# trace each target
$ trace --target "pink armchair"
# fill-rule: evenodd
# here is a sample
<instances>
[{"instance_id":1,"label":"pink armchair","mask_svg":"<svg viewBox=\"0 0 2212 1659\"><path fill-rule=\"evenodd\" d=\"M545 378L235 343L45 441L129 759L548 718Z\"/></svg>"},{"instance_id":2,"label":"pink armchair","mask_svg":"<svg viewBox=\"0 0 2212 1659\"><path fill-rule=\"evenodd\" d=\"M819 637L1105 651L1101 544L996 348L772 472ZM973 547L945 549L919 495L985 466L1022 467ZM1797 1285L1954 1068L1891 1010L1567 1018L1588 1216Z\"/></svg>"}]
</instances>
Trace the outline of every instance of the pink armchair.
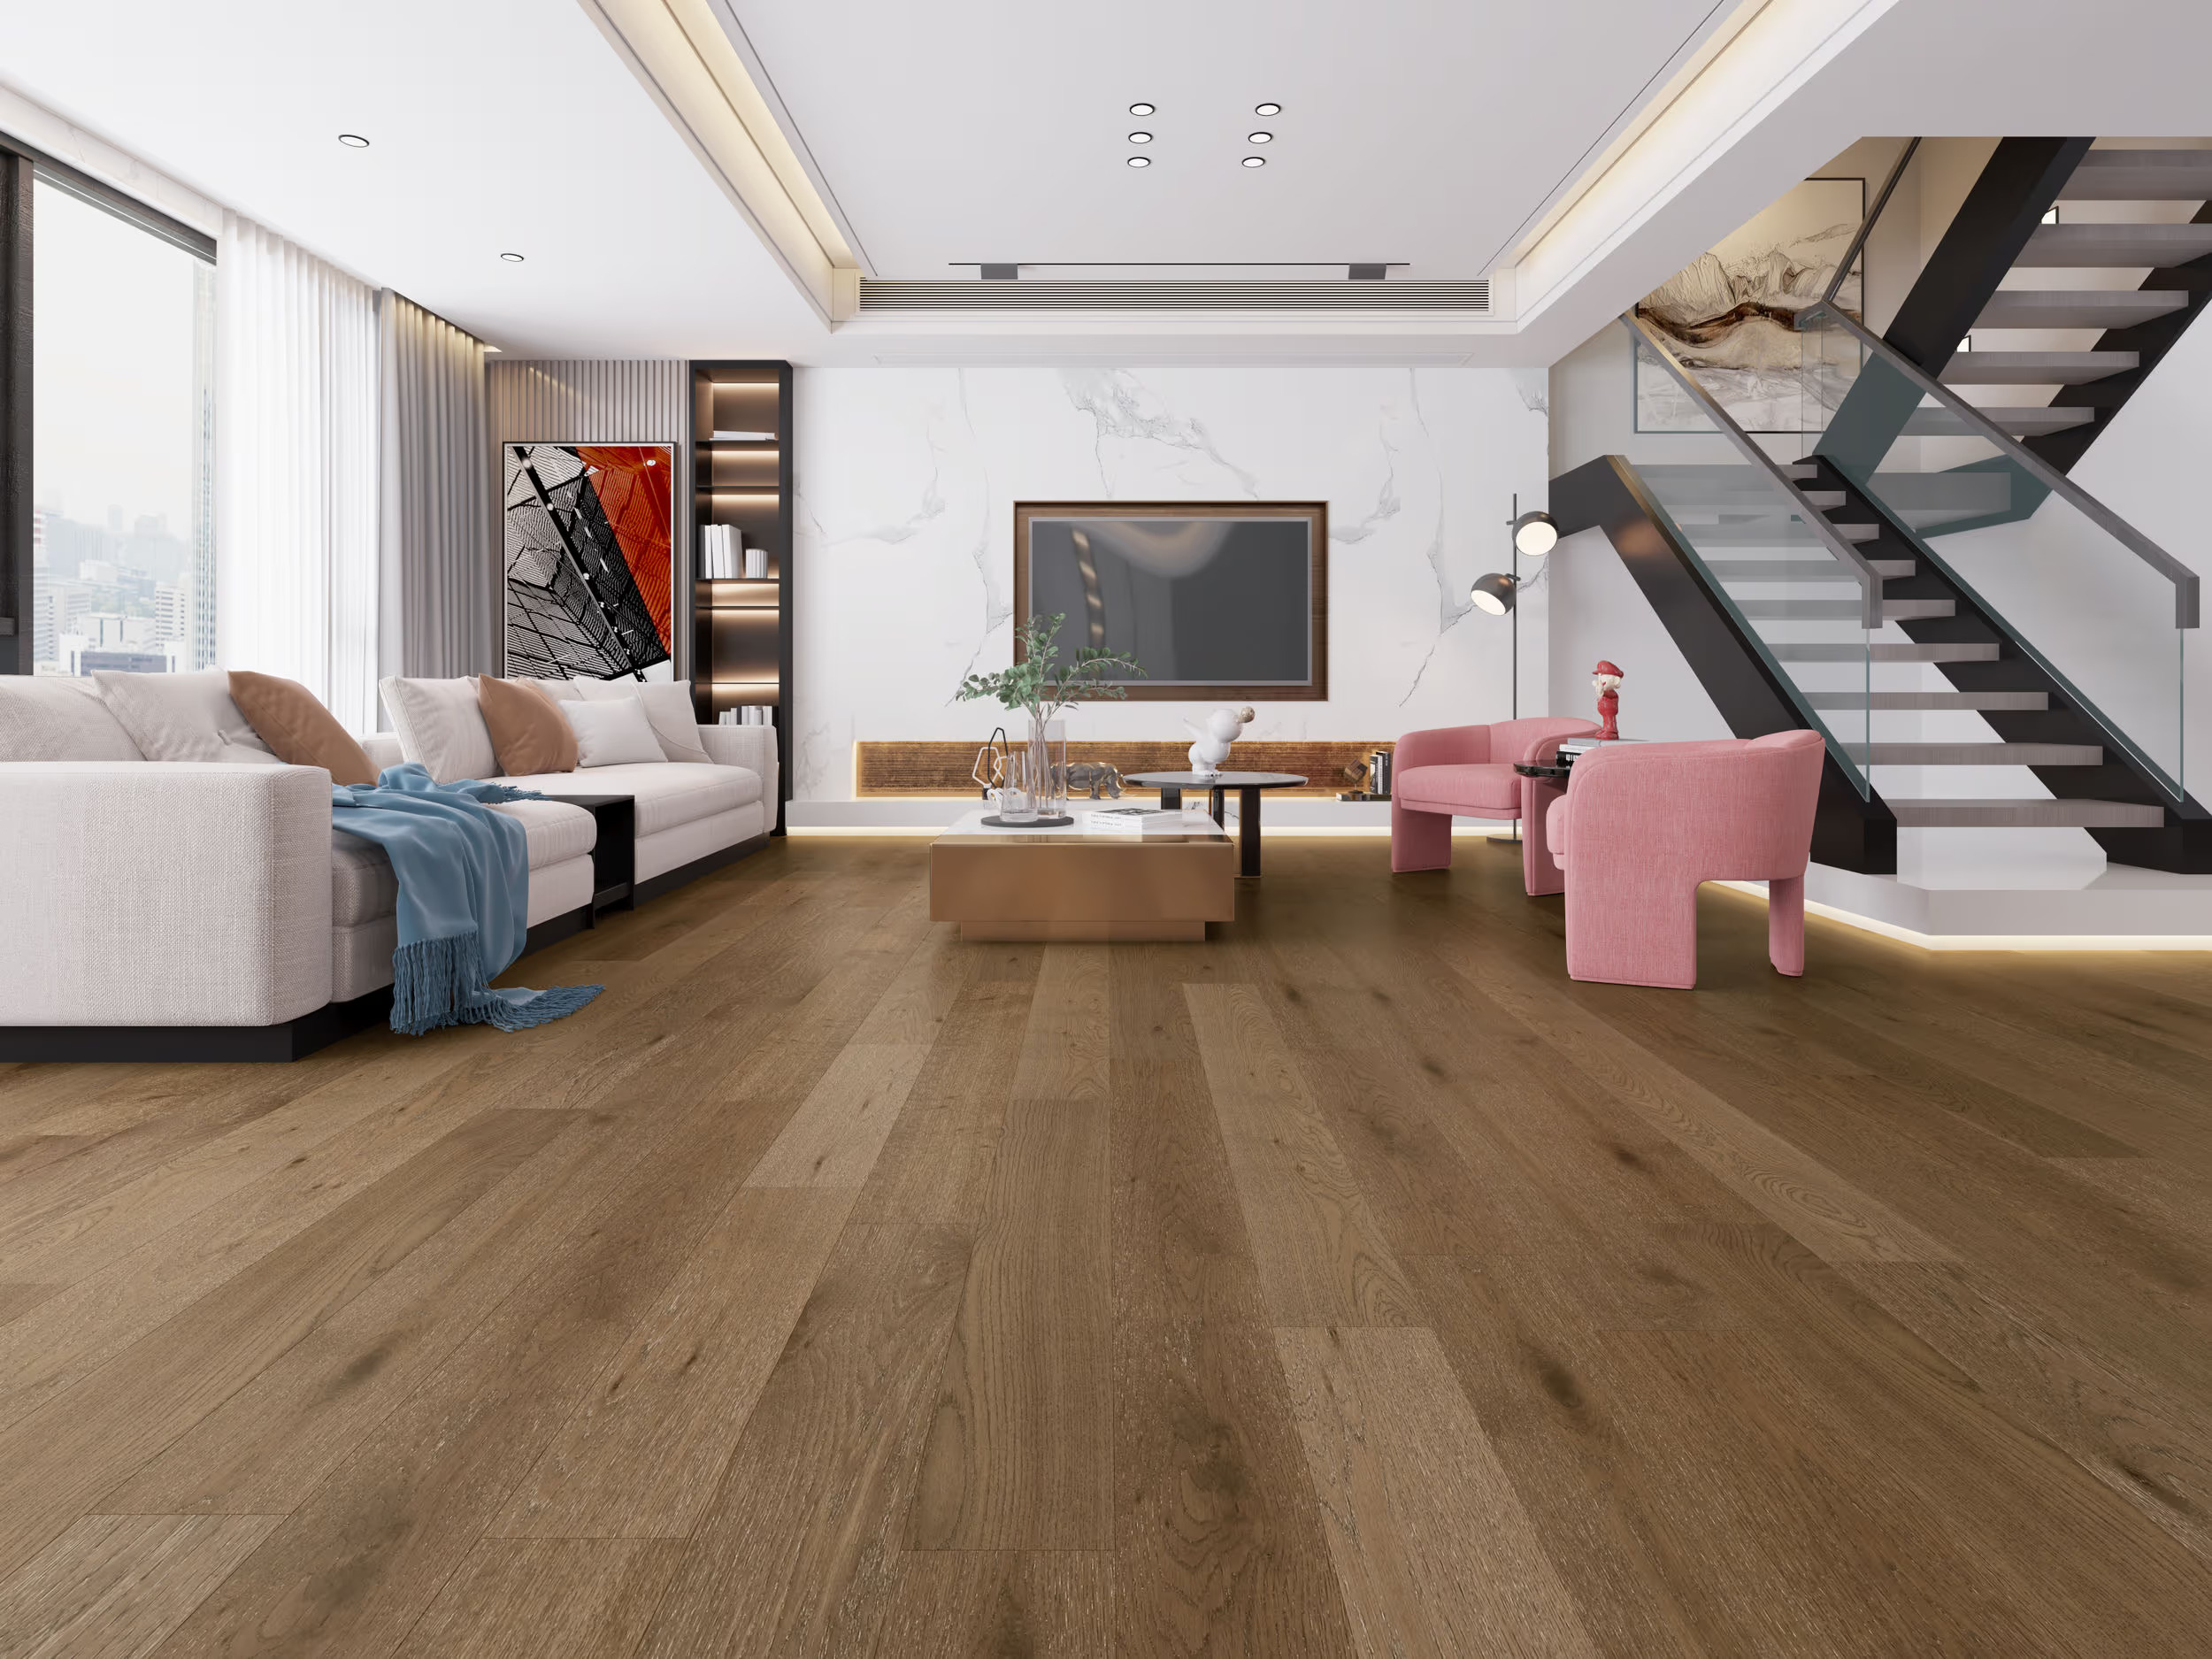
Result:
<instances>
[{"instance_id":1,"label":"pink armchair","mask_svg":"<svg viewBox=\"0 0 2212 1659\"><path fill-rule=\"evenodd\" d=\"M1513 764L1548 759L1563 739L1594 735L1599 728L1586 720L1561 718L1534 718L1488 725L1430 729L1406 733L1394 747L1392 772L1392 869L1400 872L1446 868L1451 862L1451 825L1454 815L1497 819L1529 818L1527 780L1514 772ZM1524 836L1525 877L1531 893L1557 891L1555 883L1546 885L1551 863L1542 853L1540 824Z\"/></svg>"},{"instance_id":2,"label":"pink armchair","mask_svg":"<svg viewBox=\"0 0 2212 1659\"><path fill-rule=\"evenodd\" d=\"M1567 968L1573 979L1694 988L1697 967L1695 895L1699 883L1717 879L1769 882L1770 957L1776 970L1793 976L1803 973L1804 879L1824 755L1821 735L1801 729L1750 740L1608 747L1577 761L1566 795L1548 804L1547 826L1550 854L1565 872Z\"/></svg>"}]
</instances>

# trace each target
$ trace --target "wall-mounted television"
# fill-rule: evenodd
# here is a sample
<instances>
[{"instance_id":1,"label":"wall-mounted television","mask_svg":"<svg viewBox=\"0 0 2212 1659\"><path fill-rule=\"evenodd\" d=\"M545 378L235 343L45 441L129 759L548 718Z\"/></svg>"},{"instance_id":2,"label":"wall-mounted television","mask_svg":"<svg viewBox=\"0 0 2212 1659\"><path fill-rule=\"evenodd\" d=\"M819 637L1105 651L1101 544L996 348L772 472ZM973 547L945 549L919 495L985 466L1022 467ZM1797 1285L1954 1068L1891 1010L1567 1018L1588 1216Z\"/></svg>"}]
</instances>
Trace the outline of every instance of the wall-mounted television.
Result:
<instances>
[{"instance_id":1,"label":"wall-mounted television","mask_svg":"<svg viewBox=\"0 0 2212 1659\"><path fill-rule=\"evenodd\" d=\"M1056 640L1064 659L1087 644L1128 656L1146 668L1146 678L1120 680L1132 698L1316 701L1327 697L1326 504L1247 502L1228 503L1018 503L1014 525L1016 617L1064 615Z\"/></svg>"}]
</instances>

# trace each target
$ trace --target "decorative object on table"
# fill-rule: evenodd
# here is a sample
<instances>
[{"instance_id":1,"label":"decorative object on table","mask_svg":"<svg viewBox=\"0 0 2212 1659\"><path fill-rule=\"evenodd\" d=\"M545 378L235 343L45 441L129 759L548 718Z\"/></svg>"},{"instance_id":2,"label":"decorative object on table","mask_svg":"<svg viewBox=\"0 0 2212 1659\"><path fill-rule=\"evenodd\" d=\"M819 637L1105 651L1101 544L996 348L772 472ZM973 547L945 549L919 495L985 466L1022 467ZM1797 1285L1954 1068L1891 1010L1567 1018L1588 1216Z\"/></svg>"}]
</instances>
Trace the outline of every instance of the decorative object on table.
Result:
<instances>
[{"instance_id":1,"label":"decorative object on table","mask_svg":"<svg viewBox=\"0 0 2212 1659\"><path fill-rule=\"evenodd\" d=\"M1001 817L1012 825L1052 828L1073 822L1066 812L1067 767L1065 728L1056 718L1087 699L1118 700L1127 695L1119 678L1142 676L1146 671L1133 659L1096 646L1078 646L1073 661L1063 666L1055 637L1066 618L1063 613L1048 618L1033 616L1015 630L1013 664L995 673L967 675L955 695L962 701L995 697L1009 713L1026 716L1025 740L1007 753Z\"/></svg>"},{"instance_id":2,"label":"decorative object on table","mask_svg":"<svg viewBox=\"0 0 2212 1659\"><path fill-rule=\"evenodd\" d=\"M1128 695L1152 701L1225 698L1318 702L1327 698L1327 509L1325 503L1020 503L1014 513L1014 613L1018 618L1058 611L1074 618L1057 640L1064 649L1084 644L1145 665L1143 684L1124 686Z\"/></svg>"},{"instance_id":3,"label":"decorative object on table","mask_svg":"<svg viewBox=\"0 0 2212 1659\"><path fill-rule=\"evenodd\" d=\"M1003 781L1009 740L1004 726L995 727L984 745L979 749L971 774L979 786L981 798L989 801Z\"/></svg>"},{"instance_id":4,"label":"decorative object on table","mask_svg":"<svg viewBox=\"0 0 2212 1659\"><path fill-rule=\"evenodd\" d=\"M1609 661L1601 659L1593 671L1593 686L1597 694L1597 708L1601 722L1598 736L1601 741L1611 741L1619 740L1617 718L1619 705L1617 689L1624 677L1622 671Z\"/></svg>"},{"instance_id":5,"label":"decorative object on table","mask_svg":"<svg viewBox=\"0 0 2212 1659\"><path fill-rule=\"evenodd\" d=\"M555 680L673 679L673 444L503 444L503 625L505 677Z\"/></svg>"},{"instance_id":6,"label":"decorative object on table","mask_svg":"<svg viewBox=\"0 0 2212 1659\"><path fill-rule=\"evenodd\" d=\"M1088 798L1094 800L1102 798L1119 799L1123 793L1122 777L1117 766L1102 762L1084 762L1071 764L1067 769L1067 785L1070 795L1079 789L1087 791Z\"/></svg>"},{"instance_id":7,"label":"decorative object on table","mask_svg":"<svg viewBox=\"0 0 2212 1659\"><path fill-rule=\"evenodd\" d=\"M1663 336L1678 357L1740 427L1753 433L1799 433L1823 427L1857 375L1857 361L1808 361L1807 337L1795 330L1795 315L1821 299L1865 215L1865 180L1858 178L1815 178L1803 181L1636 304L1634 314ZM1639 345L1634 361L1634 430L1646 433L1709 431L1709 421L1646 347ZM1863 311L1863 261L1844 274L1833 303L1856 319Z\"/></svg>"},{"instance_id":8,"label":"decorative object on table","mask_svg":"<svg viewBox=\"0 0 2212 1659\"><path fill-rule=\"evenodd\" d=\"M1255 717L1255 710L1248 705L1233 709L1225 707L1217 709L1208 715L1202 728L1185 719L1181 722L1195 739L1187 753L1192 772L1204 775L1221 772L1233 743Z\"/></svg>"},{"instance_id":9,"label":"decorative object on table","mask_svg":"<svg viewBox=\"0 0 2212 1659\"><path fill-rule=\"evenodd\" d=\"M1470 603L1492 615L1512 613L1509 703L1511 718L1518 720L1518 596L1524 588L1540 580L1548 565L1540 566L1537 575L1525 584L1518 572L1518 559L1524 556L1540 558L1551 551L1559 540L1556 523L1548 513L1539 509L1522 513L1515 494L1508 522L1510 572L1490 572L1478 579L1470 590ZM1519 826L1517 818L1512 834L1494 838L1507 845L1519 844Z\"/></svg>"}]
</instances>

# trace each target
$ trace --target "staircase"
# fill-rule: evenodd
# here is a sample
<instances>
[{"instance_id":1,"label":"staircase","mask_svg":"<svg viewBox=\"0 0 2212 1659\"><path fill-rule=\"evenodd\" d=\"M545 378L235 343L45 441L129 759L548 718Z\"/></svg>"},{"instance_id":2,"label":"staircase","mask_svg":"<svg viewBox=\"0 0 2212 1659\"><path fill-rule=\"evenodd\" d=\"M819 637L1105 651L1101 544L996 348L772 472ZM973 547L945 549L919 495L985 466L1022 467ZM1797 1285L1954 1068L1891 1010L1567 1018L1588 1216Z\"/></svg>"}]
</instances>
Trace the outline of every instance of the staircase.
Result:
<instances>
[{"instance_id":1,"label":"staircase","mask_svg":"<svg viewBox=\"0 0 2212 1659\"><path fill-rule=\"evenodd\" d=\"M1777 461L1736 425L1659 334L1632 315L1622 321L1738 453L1734 462L1636 465L1609 457L1553 480L1552 512L1563 533L1601 525L1733 730L1747 737L1792 726L1822 730L1828 746L1815 858L1876 873L1894 871L1896 829L2073 827L2089 833L2115 863L2212 873L2212 817L2183 787L2181 645L2198 621L2197 576L2070 481L2070 469L2212 296L2212 150L2101 149L2090 139L2005 139L1998 144L1880 338L1824 299L1797 313L1808 394L1796 462ZM1852 250L1863 247L1918 146L1913 141L1882 188ZM1983 769L2009 768L2045 793L2019 793ZM2003 794L1961 793L1973 777L1990 778ZM1946 787L1927 768L1974 768Z\"/></svg>"}]
</instances>

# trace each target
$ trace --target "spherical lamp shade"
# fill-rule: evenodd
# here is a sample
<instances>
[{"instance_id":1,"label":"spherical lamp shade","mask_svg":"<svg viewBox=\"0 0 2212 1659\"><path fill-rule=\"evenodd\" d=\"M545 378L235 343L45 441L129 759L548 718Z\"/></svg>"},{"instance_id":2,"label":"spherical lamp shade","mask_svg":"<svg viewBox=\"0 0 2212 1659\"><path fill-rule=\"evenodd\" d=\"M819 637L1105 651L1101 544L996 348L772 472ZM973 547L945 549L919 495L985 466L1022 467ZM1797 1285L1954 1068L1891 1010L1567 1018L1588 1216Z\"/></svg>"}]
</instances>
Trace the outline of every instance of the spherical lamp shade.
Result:
<instances>
[{"instance_id":1,"label":"spherical lamp shade","mask_svg":"<svg viewBox=\"0 0 2212 1659\"><path fill-rule=\"evenodd\" d=\"M1540 557L1549 552L1557 544L1559 534L1555 520L1547 512L1532 511L1523 514L1513 522L1513 537L1516 549L1525 557Z\"/></svg>"},{"instance_id":2,"label":"spherical lamp shade","mask_svg":"<svg viewBox=\"0 0 2212 1659\"><path fill-rule=\"evenodd\" d=\"M1490 614L1502 616L1511 611L1516 603L1517 584L1512 576L1498 572L1491 572L1481 577L1472 586L1469 595L1474 606Z\"/></svg>"}]
</instances>

